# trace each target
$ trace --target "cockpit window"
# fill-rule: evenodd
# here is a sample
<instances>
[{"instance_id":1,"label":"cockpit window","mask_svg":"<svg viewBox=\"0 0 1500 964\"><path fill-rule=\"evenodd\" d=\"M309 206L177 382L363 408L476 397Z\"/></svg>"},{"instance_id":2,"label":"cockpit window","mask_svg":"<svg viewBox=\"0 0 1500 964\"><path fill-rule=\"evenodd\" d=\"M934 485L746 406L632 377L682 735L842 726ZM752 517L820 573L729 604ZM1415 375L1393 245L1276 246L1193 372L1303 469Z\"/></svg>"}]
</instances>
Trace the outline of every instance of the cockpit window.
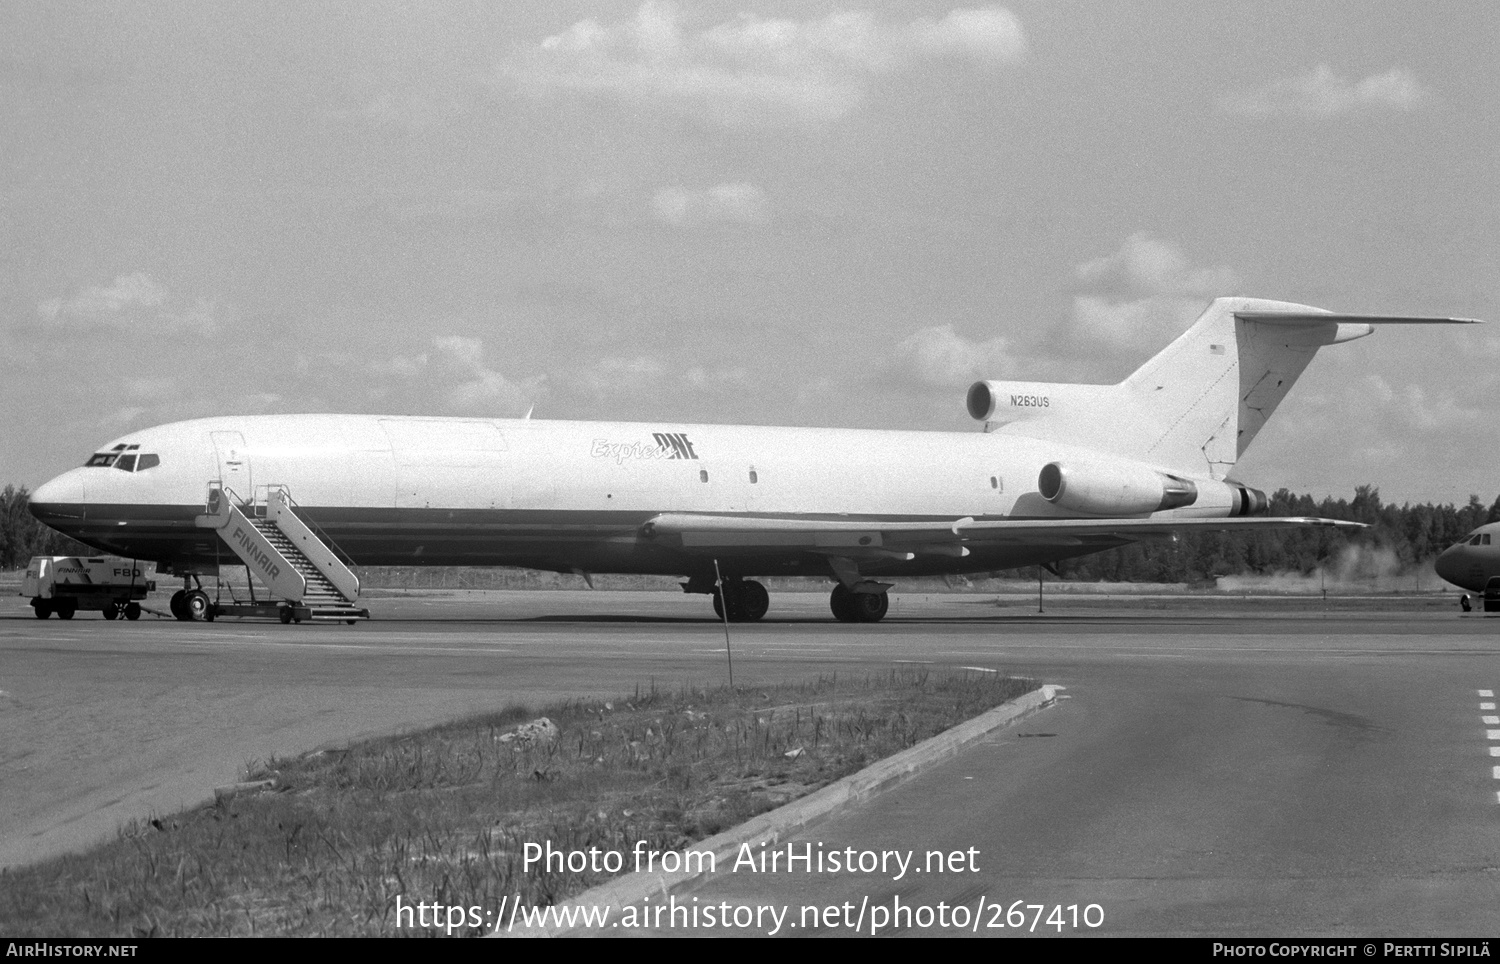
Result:
<instances>
[{"instance_id":1,"label":"cockpit window","mask_svg":"<svg viewBox=\"0 0 1500 964\"><path fill-rule=\"evenodd\" d=\"M126 450L118 448L112 451L96 453L86 462L85 467L112 467L127 472L137 472L158 466L160 462L159 455L152 453L138 454L134 451L139 446L133 445Z\"/></svg>"}]
</instances>

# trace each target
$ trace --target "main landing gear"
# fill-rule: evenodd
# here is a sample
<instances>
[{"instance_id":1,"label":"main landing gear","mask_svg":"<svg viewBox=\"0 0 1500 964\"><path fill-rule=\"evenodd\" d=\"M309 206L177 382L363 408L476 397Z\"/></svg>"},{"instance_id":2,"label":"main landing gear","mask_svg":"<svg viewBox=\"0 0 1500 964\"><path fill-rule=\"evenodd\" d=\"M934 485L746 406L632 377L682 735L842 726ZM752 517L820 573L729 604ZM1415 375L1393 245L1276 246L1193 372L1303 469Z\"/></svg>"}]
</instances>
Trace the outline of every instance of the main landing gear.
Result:
<instances>
[{"instance_id":1,"label":"main landing gear","mask_svg":"<svg viewBox=\"0 0 1500 964\"><path fill-rule=\"evenodd\" d=\"M169 599L169 610L179 621L203 621L212 622L216 616L215 608L208 596L201 588L179 590Z\"/></svg>"},{"instance_id":2,"label":"main landing gear","mask_svg":"<svg viewBox=\"0 0 1500 964\"><path fill-rule=\"evenodd\" d=\"M753 580L725 579L721 590L716 588L712 593L714 611L716 615L731 622L750 622L757 621L764 617L769 607L769 593L762 584Z\"/></svg>"},{"instance_id":3,"label":"main landing gear","mask_svg":"<svg viewBox=\"0 0 1500 964\"><path fill-rule=\"evenodd\" d=\"M834 616L841 622L877 622L884 618L889 608L889 600L885 590L871 592L853 591L840 584L835 585L830 597L830 608Z\"/></svg>"}]
</instances>

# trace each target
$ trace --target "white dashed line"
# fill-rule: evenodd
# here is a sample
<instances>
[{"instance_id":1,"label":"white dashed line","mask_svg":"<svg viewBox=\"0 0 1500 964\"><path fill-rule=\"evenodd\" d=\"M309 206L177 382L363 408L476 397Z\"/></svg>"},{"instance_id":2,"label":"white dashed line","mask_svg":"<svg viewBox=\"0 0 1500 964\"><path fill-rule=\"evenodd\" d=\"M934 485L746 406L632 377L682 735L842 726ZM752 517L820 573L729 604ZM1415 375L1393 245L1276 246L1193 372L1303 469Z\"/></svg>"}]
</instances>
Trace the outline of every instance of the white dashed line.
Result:
<instances>
[{"instance_id":1,"label":"white dashed line","mask_svg":"<svg viewBox=\"0 0 1500 964\"><path fill-rule=\"evenodd\" d=\"M1493 756L1500 757L1500 746L1490 746L1489 751L1490 755Z\"/></svg>"},{"instance_id":2,"label":"white dashed line","mask_svg":"<svg viewBox=\"0 0 1500 964\"><path fill-rule=\"evenodd\" d=\"M1482 716L1482 722L1488 726L1500 726L1500 716L1490 715Z\"/></svg>"},{"instance_id":3,"label":"white dashed line","mask_svg":"<svg viewBox=\"0 0 1500 964\"><path fill-rule=\"evenodd\" d=\"M1495 766L1497 767L1493 767L1493 775L1495 779L1500 780L1500 766Z\"/></svg>"},{"instance_id":4,"label":"white dashed line","mask_svg":"<svg viewBox=\"0 0 1500 964\"><path fill-rule=\"evenodd\" d=\"M1492 710L1496 709L1496 704L1493 702L1481 702L1479 706L1480 710Z\"/></svg>"},{"instance_id":5,"label":"white dashed line","mask_svg":"<svg viewBox=\"0 0 1500 964\"><path fill-rule=\"evenodd\" d=\"M1486 730L1486 738L1489 740L1500 740L1500 730Z\"/></svg>"},{"instance_id":6,"label":"white dashed line","mask_svg":"<svg viewBox=\"0 0 1500 964\"><path fill-rule=\"evenodd\" d=\"M1494 695L1493 691L1488 689L1479 689L1477 692L1480 697L1488 698L1492 698Z\"/></svg>"}]
</instances>

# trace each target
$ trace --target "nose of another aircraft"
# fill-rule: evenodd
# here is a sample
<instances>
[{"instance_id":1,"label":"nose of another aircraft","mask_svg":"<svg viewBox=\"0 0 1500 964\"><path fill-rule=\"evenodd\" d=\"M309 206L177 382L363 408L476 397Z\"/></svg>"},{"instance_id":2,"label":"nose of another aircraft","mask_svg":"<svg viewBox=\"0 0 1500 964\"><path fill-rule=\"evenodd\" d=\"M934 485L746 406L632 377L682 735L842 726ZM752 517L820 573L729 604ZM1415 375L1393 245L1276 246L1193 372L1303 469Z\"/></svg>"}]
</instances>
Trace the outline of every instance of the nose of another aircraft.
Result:
<instances>
[{"instance_id":1,"label":"nose of another aircraft","mask_svg":"<svg viewBox=\"0 0 1500 964\"><path fill-rule=\"evenodd\" d=\"M1453 546L1441 553L1434 562L1434 569L1440 577L1450 582L1457 584L1460 565L1458 554L1462 546Z\"/></svg>"}]
</instances>

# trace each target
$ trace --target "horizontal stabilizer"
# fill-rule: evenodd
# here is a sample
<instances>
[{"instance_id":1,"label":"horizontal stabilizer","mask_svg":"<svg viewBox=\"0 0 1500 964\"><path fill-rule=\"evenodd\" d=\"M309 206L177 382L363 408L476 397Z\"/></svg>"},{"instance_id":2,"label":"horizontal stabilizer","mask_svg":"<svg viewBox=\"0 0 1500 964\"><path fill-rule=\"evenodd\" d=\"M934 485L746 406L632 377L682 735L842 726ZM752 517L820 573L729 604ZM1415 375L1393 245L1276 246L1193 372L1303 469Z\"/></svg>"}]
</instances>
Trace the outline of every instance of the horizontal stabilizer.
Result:
<instances>
[{"instance_id":1,"label":"horizontal stabilizer","mask_svg":"<svg viewBox=\"0 0 1500 964\"><path fill-rule=\"evenodd\" d=\"M1484 324L1478 319L1414 316L1367 315L1324 313L1299 313L1277 312L1237 311L1233 314L1238 320L1269 325L1296 325L1317 323L1354 324Z\"/></svg>"}]
</instances>

